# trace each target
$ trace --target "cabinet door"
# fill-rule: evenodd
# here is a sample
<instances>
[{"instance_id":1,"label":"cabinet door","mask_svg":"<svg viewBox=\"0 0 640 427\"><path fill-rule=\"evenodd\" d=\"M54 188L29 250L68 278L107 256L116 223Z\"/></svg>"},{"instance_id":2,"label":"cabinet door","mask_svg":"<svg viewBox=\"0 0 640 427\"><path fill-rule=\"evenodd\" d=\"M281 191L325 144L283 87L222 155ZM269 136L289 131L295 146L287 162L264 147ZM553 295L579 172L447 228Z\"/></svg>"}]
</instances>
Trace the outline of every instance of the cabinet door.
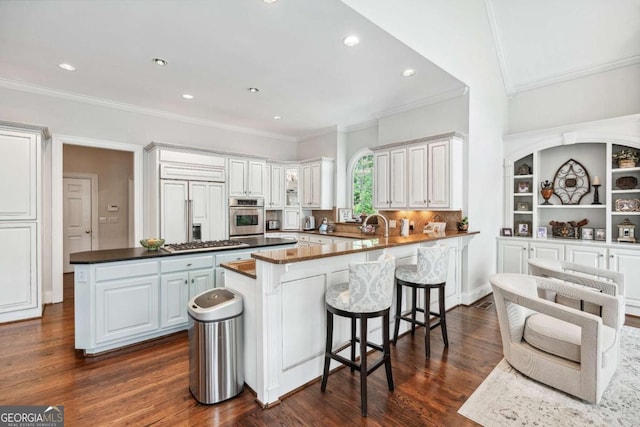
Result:
<instances>
[{"instance_id":1,"label":"cabinet door","mask_svg":"<svg viewBox=\"0 0 640 427\"><path fill-rule=\"evenodd\" d=\"M36 219L37 209L37 194L39 174L38 167L39 145L39 137L34 134L0 130L0 220L21 220Z\"/></svg>"},{"instance_id":2,"label":"cabinet door","mask_svg":"<svg viewBox=\"0 0 640 427\"><path fill-rule=\"evenodd\" d=\"M627 305L635 307L631 314L640 315L640 283L637 279L640 275L640 253L636 250L628 249L609 248L609 269L615 271L625 274L625 296Z\"/></svg>"},{"instance_id":3,"label":"cabinet door","mask_svg":"<svg viewBox=\"0 0 640 427\"><path fill-rule=\"evenodd\" d=\"M529 252L530 258L539 258L552 259L557 260L564 261L564 245L560 244L553 244L538 242L531 242L529 245Z\"/></svg>"},{"instance_id":4,"label":"cabinet door","mask_svg":"<svg viewBox=\"0 0 640 427\"><path fill-rule=\"evenodd\" d=\"M374 153L374 167L373 200L374 208L379 209L388 209L390 205L389 187L390 173L389 167L390 161L390 155L388 151L378 152Z\"/></svg>"},{"instance_id":5,"label":"cabinet door","mask_svg":"<svg viewBox=\"0 0 640 427\"><path fill-rule=\"evenodd\" d=\"M96 285L96 342L100 343L112 340L126 338L142 333L157 330L159 323L159 284L158 275L116 281L104 282Z\"/></svg>"},{"instance_id":6,"label":"cabinet door","mask_svg":"<svg viewBox=\"0 0 640 427\"><path fill-rule=\"evenodd\" d=\"M515 240L500 240L498 244L498 273L511 273L526 274L528 270L527 266L528 256L528 243L526 242Z\"/></svg>"},{"instance_id":7,"label":"cabinet door","mask_svg":"<svg viewBox=\"0 0 640 427\"><path fill-rule=\"evenodd\" d=\"M253 197L264 196L265 192L265 172L266 166L265 162L257 161L253 161L251 160L247 162L247 178L246 195Z\"/></svg>"},{"instance_id":8,"label":"cabinet door","mask_svg":"<svg viewBox=\"0 0 640 427\"><path fill-rule=\"evenodd\" d=\"M283 190L284 184L283 171L283 167L278 165L267 165L267 174L266 174L268 181L266 186L265 203L266 209L281 209L283 205Z\"/></svg>"},{"instance_id":9,"label":"cabinet door","mask_svg":"<svg viewBox=\"0 0 640 427\"><path fill-rule=\"evenodd\" d=\"M243 160L233 159L229 159L229 177L228 181L229 189L229 196L237 196L241 197L246 195L247 188L247 184L245 181L247 174L246 170L247 168L247 162Z\"/></svg>"},{"instance_id":10,"label":"cabinet door","mask_svg":"<svg viewBox=\"0 0 640 427\"><path fill-rule=\"evenodd\" d=\"M188 181L161 180L161 194L160 229L161 237L165 239L167 243L179 243L188 241L187 225Z\"/></svg>"},{"instance_id":11,"label":"cabinet door","mask_svg":"<svg viewBox=\"0 0 640 427\"><path fill-rule=\"evenodd\" d=\"M317 236L310 236L309 241L311 243L321 244L323 245L328 244L332 244L333 242L332 238Z\"/></svg>"},{"instance_id":12,"label":"cabinet door","mask_svg":"<svg viewBox=\"0 0 640 427\"><path fill-rule=\"evenodd\" d=\"M312 186L312 169L310 164L302 165L302 207L307 208L311 207L312 203L312 195L313 191Z\"/></svg>"},{"instance_id":13,"label":"cabinet door","mask_svg":"<svg viewBox=\"0 0 640 427\"><path fill-rule=\"evenodd\" d=\"M282 230L300 230L300 211L297 209L285 209L283 213L283 219Z\"/></svg>"},{"instance_id":14,"label":"cabinet door","mask_svg":"<svg viewBox=\"0 0 640 427\"><path fill-rule=\"evenodd\" d=\"M193 271L189 272L189 299L193 298L201 293L206 291L215 287L215 278L213 269L207 269L205 270L201 270Z\"/></svg>"},{"instance_id":15,"label":"cabinet door","mask_svg":"<svg viewBox=\"0 0 640 427\"><path fill-rule=\"evenodd\" d=\"M13 312L28 309L35 309L39 307L38 295L37 254L37 236L35 223L5 223L0 225L0 276L0 313ZM6 320L17 320L14 318Z\"/></svg>"},{"instance_id":16,"label":"cabinet door","mask_svg":"<svg viewBox=\"0 0 640 427\"><path fill-rule=\"evenodd\" d=\"M408 148L408 184L409 190L408 203L411 208L427 208L428 192L428 149L427 145L413 146Z\"/></svg>"},{"instance_id":17,"label":"cabinet door","mask_svg":"<svg viewBox=\"0 0 640 427\"><path fill-rule=\"evenodd\" d=\"M407 204L407 199L406 182L407 178L406 163L406 148L390 150L390 163L389 186L390 208L406 208Z\"/></svg>"},{"instance_id":18,"label":"cabinet door","mask_svg":"<svg viewBox=\"0 0 640 427\"><path fill-rule=\"evenodd\" d=\"M227 208L224 183L198 182L189 182L189 194L191 201L191 205L192 223L201 225L201 240L219 240L226 239L228 231L227 226Z\"/></svg>"},{"instance_id":19,"label":"cabinet door","mask_svg":"<svg viewBox=\"0 0 640 427\"><path fill-rule=\"evenodd\" d=\"M450 169L449 164L450 160L449 151L449 141L435 143L429 144L428 181L428 208L446 208L450 207ZM462 162L462 159L457 160Z\"/></svg>"},{"instance_id":20,"label":"cabinet door","mask_svg":"<svg viewBox=\"0 0 640 427\"><path fill-rule=\"evenodd\" d=\"M573 245L566 245L566 261L578 264L599 268L606 268L606 248L592 247Z\"/></svg>"},{"instance_id":21,"label":"cabinet door","mask_svg":"<svg viewBox=\"0 0 640 427\"><path fill-rule=\"evenodd\" d=\"M320 208L322 203L321 197L322 193L322 178L321 163L312 163L311 166L311 195L310 199L311 203L311 207L316 208Z\"/></svg>"},{"instance_id":22,"label":"cabinet door","mask_svg":"<svg viewBox=\"0 0 640 427\"><path fill-rule=\"evenodd\" d=\"M299 196L300 189L299 188L300 170L298 166L294 167L287 167L285 170L285 191L285 207L299 207L301 202Z\"/></svg>"},{"instance_id":23,"label":"cabinet door","mask_svg":"<svg viewBox=\"0 0 640 427\"><path fill-rule=\"evenodd\" d=\"M163 275L161 279L160 292L160 300L161 304L160 311L160 326L164 328L184 324L188 321L187 310L187 305L189 297L189 286L188 275L186 272L167 275Z\"/></svg>"}]
</instances>

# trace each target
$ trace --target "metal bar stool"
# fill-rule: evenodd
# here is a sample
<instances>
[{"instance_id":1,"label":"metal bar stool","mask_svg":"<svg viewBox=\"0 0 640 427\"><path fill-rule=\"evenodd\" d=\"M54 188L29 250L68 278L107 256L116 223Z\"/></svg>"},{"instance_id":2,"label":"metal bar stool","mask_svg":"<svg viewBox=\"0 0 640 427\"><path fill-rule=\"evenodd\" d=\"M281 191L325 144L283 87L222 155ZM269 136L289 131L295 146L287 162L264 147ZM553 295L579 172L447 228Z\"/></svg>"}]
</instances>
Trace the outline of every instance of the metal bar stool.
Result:
<instances>
[{"instance_id":1,"label":"metal bar stool","mask_svg":"<svg viewBox=\"0 0 640 427\"><path fill-rule=\"evenodd\" d=\"M395 258L385 253L378 261L359 263L353 263L349 265L349 282L332 285L328 287L325 297L327 316L326 345L324 368L321 391L325 392L329 373L330 361L333 359L351 368L351 372L360 371L361 399L361 416L367 416L367 376L384 364L389 390L393 391L394 387L391 368L389 323L390 319L390 309L393 297ZM332 351L334 314L351 319L351 341ZM382 345L367 341L367 327L368 319L382 316ZM383 356L369 367L367 361L367 346L382 352ZM351 347L350 360L337 353ZM360 360L358 364L355 357L356 342L359 342L360 354ZM356 338L356 319L360 319L360 336Z\"/></svg>"},{"instance_id":2,"label":"metal bar stool","mask_svg":"<svg viewBox=\"0 0 640 427\"><path fill-rule=\"evenodd\" d=\"M400 319L411 323L411 336L415 335L415 326L419 325L425 327L425 358L430 359L430 330L438 326L441 327L444 344L448 348L448 340L446 326L445 295L446 278L448 273L449 247L445 246L418 247L417 264L400 266L396 268L395 274L396 282L396 308L394 334L393 343L397 343ZM412 299L410 312L402 313L402 286L410 287L412 291ZM439 313L430 312L430 297L431 289L438 289ZM417 289L424 289L424 308L417 307ZM417 311L424 313L424 321L415 320ZM430 323L430 314L440 319L434 323Z\"/></svg>"}]
</instances>

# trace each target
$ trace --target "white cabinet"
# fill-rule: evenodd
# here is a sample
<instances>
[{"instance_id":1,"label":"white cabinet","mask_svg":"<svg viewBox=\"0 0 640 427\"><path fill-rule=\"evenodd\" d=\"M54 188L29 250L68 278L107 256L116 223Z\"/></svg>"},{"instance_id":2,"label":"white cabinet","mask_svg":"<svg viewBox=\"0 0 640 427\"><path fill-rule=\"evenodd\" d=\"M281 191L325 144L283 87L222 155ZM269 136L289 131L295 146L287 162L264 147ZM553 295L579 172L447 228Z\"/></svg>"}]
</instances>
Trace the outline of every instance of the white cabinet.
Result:
<instances>
[{"instance_id":1,"label":"white cabinet","mask_svg":"<svg viewBox=\"0 0 640 427\"><path fill-rule=\"evenodd\" d=\"M284 169L282 165L272 164L266 164L266 177L267 179L265 199L265 207L267 210L272 209L280 209L283 207Z\"/></svg>"},{"instance_id":2,"label":"white cabinet","mask_svg":"<svg viewBox=\"0 0 640 427\"><path fill-rule=\"evenodd\" d=\"M389 209L404 208L407 206L406 199L406 161L407 149L403 147L374 153L374 208L379 209Z\"/></svg>"},{"instance_id":3,"label":"white cabinet","mask_svg":"<svg viewBox=\"0 0 640 427\"><path fill-rule=\"evenodd\" d=\"M285 208L299 207L301 202L299 197L300 191L300 166L287 166L284 173L285 185L285 199L284 204Z\"/></svg>"},{"instance_id":4,"label":"white cabinet","mask_svg":"<svg viewBox=\"0 0 640 427\"><path fill-rule=\"evenodd\" d=\"M321 158L323 159L302 164L302 209L332 209L334 201L333 192L334 164L332 159Z\"/></svg>"},{"instance_id":5,"label":"white cabinet","mask_svg":"<svg viewBox=\"0 0 640 427\"><path fill-rule=\"evenodd\" d=\"M374 147L374 208L379 209L458 209L463 209L463 139L458 135L453 133L404 142L385 147Z\"/></svg>"},{"instance_id":6,"label":"white cabinet","mask_svg":"<svg viewBox=\"0 0 640 427\"><path fill-rule=\"evenodd\" d=\"M621 248L609 248L609 269L615 271L625 274L625 301L627 306L626 313L640 316L640 284L637 279L640 275L640 254L637 250Z\"/></svg>"},{"instance_id":7,"label":"white cabinet","mask_svg":"<svg viewBox=\"0 0 640 427\"><path fill-rule=\"evenodd\" d=\"M2 319L7 321L19 318L33 317L41 315L39 299L40 295L37 265L37 227L35 223L8 222L0 223L0 271L0 314L3 314ZM24 315L18 315L21 311Z\"/></svg>"},{"instance_id":8,"label":"white cabinet","mask_svg":"<svg viewBox=\"0 0 640 427\"><path fill-rule=\"evenodd\" d=\"M195 228L200 228L200 240L218 240L227 238L227 217L225 187L224 183L197 181L170 180L162 179L160 184L161 190L160 198L161 202L160 211L160 237L164 238L167 243L179 243L193 240L198 237L193 235Z\"/></svg>"},{"instance_id":9,"label":"white cabinet","mask_svg":"<svg viewBox=\"0 0 640 427\"><path fill-rule=\"evenodd\" d=\"M497 271L500 273L507 273L528 274L528 258L543 258L561 260L565 260L564 251L564 246L540 241L529 241L522 239L512 238L498 239L498 267Z\"/></svg>"},{"instance_id":10,"label":"white cabinet","mask_svg":"<svg viewBox=\"0 0 640 427\"><path fill-rule=\"evenodd\" d=\"M566 244L566 261L578 264L599 268L607 268L607 248L603 247L592 247L585 245L578 245Z\"/></svg>"},{"instance_id":11,"label":"white cabinet","mask_svg":"<svg viewBox=\"0 0 640 427\"><path fill-rule=\"evenodd\" d=\"M188 301L199 294L215 287L214 269L212 268L164 275L161 276L160 291L160 300L161 304L160 311L160 328L178 325L183 325L188 322L187 307Z\"/></svg>"},{"instance_id":12,"label":"white cabinet","mask_svg":"<svg viewBox=\"0 0 640 427\"><path fill-rule=\"evenodd\" d=\"M283 216L282 227L283 230L299 230L301 226L301 214L299 209L289 209L285 208L283 212Z\"/></svg>"},{"instance_id":13,"label":"white cabinet","mask_svg":"<svg viewBox=\"0 0 640 427\"><path fill-rule=\"evenodd\" d=\"M319 236L315 235L311 235L310 237L309 235L309 242L315 244L319 244L323 245L327 244L331 244L333 243L333 239L329 237Z\"/></svg>"},{"instance_id":14,"label":"white cabinet","mask_svg":"<svg viewBox=\"0 0 640 427\"><path fill-rule=\"evenodd\" d=\"M229 159L229 196L236 197L263 197L265 194L265 182L266 162L257 160Z\"/></svg>"},{"instance_id":15,"label":"white cabinet","mask_svg":"<svg viewBox=\"0 0 640 427\"><path fill-rule=\"evenodd\" d=\"M38 169L40 150L40 138L39 134L0 129L0 220L35 220L37 213L38 181L40 174Z\"/></svg>"}]
</instances>

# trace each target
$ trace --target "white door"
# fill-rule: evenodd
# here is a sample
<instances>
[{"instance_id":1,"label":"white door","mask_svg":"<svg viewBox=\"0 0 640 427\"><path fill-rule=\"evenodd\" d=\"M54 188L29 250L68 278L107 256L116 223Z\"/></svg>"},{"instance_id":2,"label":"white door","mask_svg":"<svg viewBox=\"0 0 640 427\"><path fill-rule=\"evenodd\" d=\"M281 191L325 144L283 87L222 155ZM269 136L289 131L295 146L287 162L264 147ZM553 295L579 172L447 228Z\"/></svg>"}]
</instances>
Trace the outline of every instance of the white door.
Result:
<instances>
[{"instance_id":1,"label":"white door","mask_svg":"<svg viewBox=\"0 0 640 427\"><path fill-rule=\"evenodd\" d=\"M64 252L64 273L73 272L73 267L69 264L70 254L72 253L88 251L92 250L92 214L91 210L92 202L92 196L91 179L87 178L65 178L63 180L63 206Z\"/></svg>"},{"instance_id":2,"label":"white door","mask_svg":"<svg viewBox=\"0 0 640 427\"><path fill-rule=\"evenodd\" d=\"M527 274L528 267L527 263L528 259L528 244L525 242L517 240L500 240L498 243L498 273L508 273Z\"/></svg>"},{"instance_id":3,"label":"white door","mask_svg":"<svg viewBox=\"0 0 640 427\"><path fill-rule=\"evenodd\" d=\"M385 209L389 207L390 200L389 199L389 151L377 152L374 155L374 186L373 184L374 199L373 203L375 209Z\"/></svg>"},{"instance_id":4,"label":"white door","mask_svg":"<svg viewBox=\"0 0 640 427\"><path fill-rule=\"evenodd\" d=\"M408 147L408 175L409 197L408 202L410 208L427 208L428 191L427 187L428 183L427 175L428 165L428 150L426 145Z\"/></svg>"},{"instance_id":5,"label":"white door","mask_svg":"<svg viewBox=\"0 0 640 427\"><path fill-rule=\"evenodd\" d=\"M228 238L227 219L226 221L227 212L225 192L225 187L224 183L216 183L192 181L189 184L189 195L191 203L192 224L201 226L201 240L205 241L210 240L222 240Z\"/></svg>"},{"instance_id":6,"label":"white door","mask_svg":"<svg viewBox=\"0 0 640 427\"><path fill-rule=\"evenodd\" d=\"M390 153L390 161L389 165L390 171L390 184L389 188L390 208L406 208L407 204L406 197L406 182L407 178L406 173L406 148L391 150Z\"/></svg>"},{"instance_id":7,"label":"white door","mask_svg":"<svg viewBox=\"0 0 640 427\"><path fill-rule=\"evenodd\" d=\"M165 239L166 243L180 243L188 241L188 235L187 231L188 221L187 213L188 207L188 181L161 180L161 238Z\"/></svg>"},{"instance_id":8,"label":"white door","mask_svg":"<svg viewBox=\"0 0 640 427\"><path fill-rule=\"evenodd\" d=\"M449 154L449 142L442 142L429 144L428 182L428 208L448 208L450 203L450 176L449 163L450 159ZM459 188L455 191L461 191Z\"/></svg>"},{"instance_id":9,"label":"white door","mask_svg":"<svg viewBox=\"0 0 640 427\"><path fill-rule=\"evenodd\" d=\"M231 197L235 196L240 197L246 196L247 191L246 174L247 162L243 160L229 159L229 177L228 181L229 195Z\"/></svg>"}]
</instances>

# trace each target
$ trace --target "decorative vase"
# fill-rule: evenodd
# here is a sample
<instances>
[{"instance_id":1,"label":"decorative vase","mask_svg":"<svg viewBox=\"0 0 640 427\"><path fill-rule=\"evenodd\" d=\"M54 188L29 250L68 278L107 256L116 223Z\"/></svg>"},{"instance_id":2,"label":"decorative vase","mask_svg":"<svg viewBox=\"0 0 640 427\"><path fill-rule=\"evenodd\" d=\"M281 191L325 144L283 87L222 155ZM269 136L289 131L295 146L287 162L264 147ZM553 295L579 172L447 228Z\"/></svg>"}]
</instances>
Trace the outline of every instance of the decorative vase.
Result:
<instances>
[{"instance_id":1,"label":"decorative vase","mask_svg":"<svg viewBox=\"0 0 640 427\"><path fill-rule=\"evenodd\" d=\"M542 182L541 183L541 188L540 192L544 200L543 206L544 205L551 205L553 204L548 201L550 199L553 194L554 190L550 181L546 180Z\"/></svg>"},{"instance_id":2,"label":"decorative vase","mask_svg":"<svg viewBox=\"0 0 640 427\"><path fill-rule=\"evenodd\" d=\"M637 162L631 159L620 159L619 158L618 163L619 168L631 168L635 167Z\"/></svg>"},{"instance_id":3,"label":"decorative vase","mask_svg":"<svg viewBox=\"0 0 640 427\"><path fill-rule=\"evenodd\" d=\"M467 232L469 224L467 223L463 223L459 222L458 221L457 226L458 231L463 232Z\"/></svg>"}]
</instances>

